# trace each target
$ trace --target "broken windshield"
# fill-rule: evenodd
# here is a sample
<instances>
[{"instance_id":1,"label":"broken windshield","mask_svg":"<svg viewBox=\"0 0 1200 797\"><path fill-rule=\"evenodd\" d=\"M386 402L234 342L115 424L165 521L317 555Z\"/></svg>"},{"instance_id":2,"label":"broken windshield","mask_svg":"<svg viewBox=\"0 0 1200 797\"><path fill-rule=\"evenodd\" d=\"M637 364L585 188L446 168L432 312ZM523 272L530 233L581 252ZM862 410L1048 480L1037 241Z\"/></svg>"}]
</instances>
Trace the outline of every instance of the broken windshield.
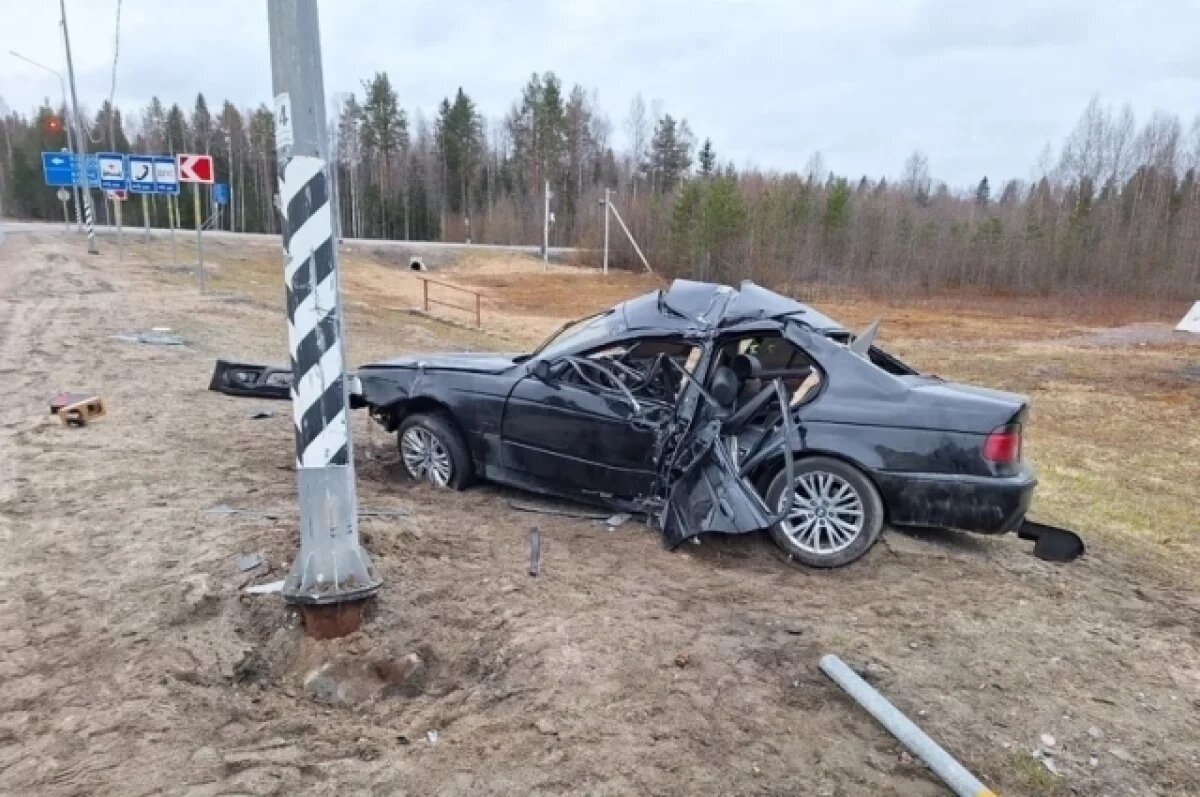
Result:
<instances>
[{"instance_id":1,"label":"broken windshield","mask_svg":"<svg viewBox=\"0 0 1200 797\"><path fill-rule=\"evenodd\" d=\"M528 355L521 357L521 361L540 356L551 358L573 351L591 341L599 341L611 334L612 326L609 317L615 313L615 309L611 309L568 322L561 327L532 352Z\"/></svg>"}]
</instances>

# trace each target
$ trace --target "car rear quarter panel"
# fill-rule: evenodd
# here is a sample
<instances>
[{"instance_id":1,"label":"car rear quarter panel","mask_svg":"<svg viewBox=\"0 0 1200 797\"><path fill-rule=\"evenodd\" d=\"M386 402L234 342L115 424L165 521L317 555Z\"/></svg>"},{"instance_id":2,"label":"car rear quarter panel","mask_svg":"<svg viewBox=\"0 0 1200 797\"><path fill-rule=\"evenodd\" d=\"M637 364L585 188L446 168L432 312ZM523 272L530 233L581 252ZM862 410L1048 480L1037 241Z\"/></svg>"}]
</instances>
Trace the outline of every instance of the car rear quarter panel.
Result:
<instances>
[{"instance_id":1,"label":"car rear quarter panel","mask_svg":"<svg viewBox=\"0 0 1200 797\"><path fill-rule=\"evenodd\" d=\"M966 432L914 429L891 425L802 420L798 430L800 437L799 451L806 453L830 453L849 460L868 470L919 473L962 474L986 476L991 474L980 452L985 436Z\"/></svg>"}]
</instances>

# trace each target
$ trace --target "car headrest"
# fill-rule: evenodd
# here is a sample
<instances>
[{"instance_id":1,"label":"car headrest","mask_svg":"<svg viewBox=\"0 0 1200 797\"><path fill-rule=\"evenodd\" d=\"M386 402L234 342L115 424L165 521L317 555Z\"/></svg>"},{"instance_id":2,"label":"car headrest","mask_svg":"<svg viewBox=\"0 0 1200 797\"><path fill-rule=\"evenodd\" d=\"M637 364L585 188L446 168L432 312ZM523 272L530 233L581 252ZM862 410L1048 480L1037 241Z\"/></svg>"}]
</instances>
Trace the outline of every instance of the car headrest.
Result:
<instances>
[{"instance_id":1,"label":"car headrest","mask_svg":"<svg viewBox=\"0 0 1200 797\"><path fill-rule=\"evenodd\" d=\"M761 373L762 367L761 362L756 356L744 353L736 356L729 364L741 382L756 377Z\"/></svg>"},{"instance_id":2,"label":"car headrest","mask_svg":"<svg viewBox=\"0 0 1200 797\"><path fill-rule=\"evenodd\" d=\"M740 389L740 381L736 372L728 366L721 366L716 369L710 385L710 393L717 402L724 407L730 407L735 403Z\"/></svg>"}]
</instances>

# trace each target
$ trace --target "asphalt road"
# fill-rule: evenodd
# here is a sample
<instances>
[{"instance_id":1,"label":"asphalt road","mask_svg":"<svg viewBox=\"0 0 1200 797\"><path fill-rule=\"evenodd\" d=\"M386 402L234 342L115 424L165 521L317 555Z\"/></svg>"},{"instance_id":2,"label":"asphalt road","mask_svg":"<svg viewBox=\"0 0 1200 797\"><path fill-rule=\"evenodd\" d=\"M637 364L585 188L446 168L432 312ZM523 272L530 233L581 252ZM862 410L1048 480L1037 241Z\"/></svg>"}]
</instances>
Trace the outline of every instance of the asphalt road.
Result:
<instances>
[{"instance_id":1,"label":"asphalt road","mask_svg":"<svg viewBox=\"0 0 1200 797\"><path fill-rule=\"evenodd\" d=\"M419 256L424 253L437 254L454 254L472 251L486 251L538 255L541 249L536 246L517 246L482 244L448 243L444 242L346 238L341 242L351 245L403 248ZM5 220L0 220L0 241L6 229L13 232L44 232L63 229L61 223ZM204 231L204 237L239 238L266 240L279 240L280 236L276 234L250 233L237 233L226 231ZM578 250L572 247L550 247L549 255L552 260L561 261ZM106 237L115 235L115 227L97 224L96 229L98 234ZM126 233L130 235L142 235L143 228L139 226L125 226ZM151 228L150 233L157 236L169 235L170 231L166 228ZM193 230L181 230L181 234L191 234Z\"/></svg>"}]
</instances>

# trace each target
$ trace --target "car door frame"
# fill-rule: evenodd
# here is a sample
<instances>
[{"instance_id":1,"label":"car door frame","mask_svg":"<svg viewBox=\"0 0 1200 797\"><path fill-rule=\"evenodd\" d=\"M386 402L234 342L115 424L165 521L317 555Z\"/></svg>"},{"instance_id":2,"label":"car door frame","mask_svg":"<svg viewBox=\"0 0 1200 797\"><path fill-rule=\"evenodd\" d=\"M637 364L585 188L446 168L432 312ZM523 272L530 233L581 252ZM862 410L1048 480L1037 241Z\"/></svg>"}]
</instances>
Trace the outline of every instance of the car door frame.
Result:
<instances>
[{"instance_id":1,"label":"car door frame","mask_svg":"<svg viewBox=\"0 0 1200 797\"><path fill-rule=\"evenodd\" d=\"M636 399L643 410L639 415L617 388L610 391L566 382L543 380L534 374L538 362L554 363L570 356L583 357L611 348L647 340L677 340L705 353L703 343L677 332L656 333L638 329L583 348L527 362L525 375L515 382L506 399L500 430L501 460L504 468L544 482L549 491L561 494L581 492L637 499L652 494L657 472L657 429L651 419L674 413L676 404L645 398ZM634 429L633 440L623 439L613 448L584 430L569 443L554 442L548 435L572 418L586 423L587 416L599 417L605 408L611 411L608 425ZM531 417L516 417L517 402L536 409ZM629 452L638 443L646 447L640 458ZM603 444L590 450L578 440L589 441ZM583 406L570 407L568 399L583 400ZM530 423L541 423L545 428L531 430ZM524 389L532 395L520 395Z\"/></svg>"}]
</instances>

